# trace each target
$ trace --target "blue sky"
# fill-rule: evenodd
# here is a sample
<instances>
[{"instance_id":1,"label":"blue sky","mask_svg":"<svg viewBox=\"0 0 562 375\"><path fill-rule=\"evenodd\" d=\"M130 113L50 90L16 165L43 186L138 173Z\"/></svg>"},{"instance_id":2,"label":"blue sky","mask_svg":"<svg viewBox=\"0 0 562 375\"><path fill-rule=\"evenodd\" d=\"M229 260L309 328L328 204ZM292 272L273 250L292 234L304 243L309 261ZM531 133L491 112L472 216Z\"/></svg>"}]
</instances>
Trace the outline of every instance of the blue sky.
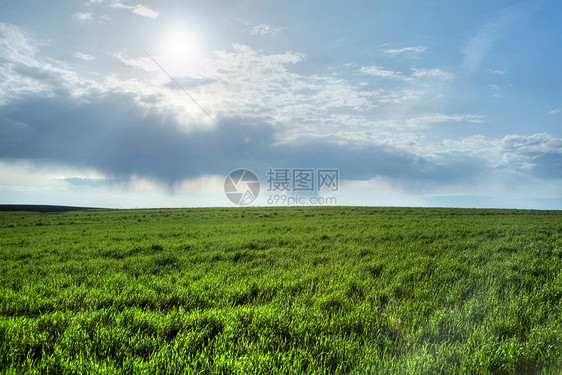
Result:
<instances>
[{"instance_id":1,"label":"blue sky","mask_svg":"<svg viewBox=\"0 0 562 375\"><path fill-rule=\"evenodd\" d=\"M46 1L0 1L0 203L59 204L111 207L231 206L223 191L225 177L236 168L249 168L264 182L268 168L338 168L340 178L338 191L331 193L341 205L500 207L562 209L562 69L562 4L557 1L230 1L128 1L124 0ZM255 204L266 205L267 193L263 190Z\"/></svg>"}]
</instances>

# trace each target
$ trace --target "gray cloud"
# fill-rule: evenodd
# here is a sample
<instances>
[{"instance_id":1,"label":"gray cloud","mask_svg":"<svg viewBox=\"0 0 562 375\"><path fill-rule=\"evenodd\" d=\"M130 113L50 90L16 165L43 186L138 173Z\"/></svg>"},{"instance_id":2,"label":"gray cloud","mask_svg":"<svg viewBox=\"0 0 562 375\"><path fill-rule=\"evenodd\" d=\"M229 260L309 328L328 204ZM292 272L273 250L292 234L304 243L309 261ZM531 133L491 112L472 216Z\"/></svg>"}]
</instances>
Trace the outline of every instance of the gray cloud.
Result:
<instances>
[{"instance_id":1,"label":"gray cloud","mask_svg":"<svg viewBox=\"0 0 562 375\"><path fill-rule=\"evenodd\" d=\"M501 144L502 150L505 154L509 164L514 168L526 170L530 170L543 178L562 178L562 139L553 137L545 133L541 133L530 136L511 135L503 138Z\"/></svg>"},{"instance_id":2,"label":"gray cloud","mask_svg":"<svg viewBox=\"0 0 562 375\"><path fill-rule=\"evenodd\" d=\"M17 103L4 110L0 122L1 158L54 161L80 167L93 167L112 177L142 176L173 184L183 179L197 176L203 173L227 173L232 165L240 165L244 156L239 145L231 140L228 135L216 128L186 131L174 122L168 121L155 111L146 111L137 105L131 94L114 94L107 96L89 97L87 101L76 102L70 97L31 97ZM256 124L246 121L224 123L234 132L242 137L258 135L266 142L268 137L263 130L255 132ZM268 129L262 125L259 129Z\"/></svg>"},{"instance_id":3,"label":"gray cloud","mask_svg":"<svg viewBox=\"0 0 562 375\"><path fill-rule=\"evenodd\" d=\"M244 167L265 170L269 167L319 167L339 168L346 179L368 179L378 176L388 176L404 180L455 181L478 176L485 170L486 161L463 153L446 152L429 156L420 155L394 146L352 142L332 143L319 147L319 138L302 135L288 143L279 142L278 129L263 119L237 118L217 118L222 128L199 126L187 129L175 121L154 110L147 110L139 105L132 94L113 93L83 98L78 103L72 96L38 97L27 97L0 112L0 158L55 162L83 168L95 168L110 178L125 179L135 176L156 180L171 186L185 179L211 174L225 174L235 168Z\"/></svg>"}]
</instances>

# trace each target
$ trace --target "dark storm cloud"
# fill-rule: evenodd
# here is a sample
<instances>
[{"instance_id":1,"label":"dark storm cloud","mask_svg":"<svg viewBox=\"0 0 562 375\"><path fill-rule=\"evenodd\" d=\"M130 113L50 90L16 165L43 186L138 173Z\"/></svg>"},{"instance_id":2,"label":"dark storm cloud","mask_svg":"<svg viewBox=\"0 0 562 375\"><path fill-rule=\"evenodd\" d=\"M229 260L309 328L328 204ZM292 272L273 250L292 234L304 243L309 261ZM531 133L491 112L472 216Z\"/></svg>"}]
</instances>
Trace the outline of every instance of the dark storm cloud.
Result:
<instances>
[{"instance_id":1,"label":"dark storm cloud","mask_svg":"<svg viewBox=\"0 0 562 375\"><path fill-rule=\"evenodd\" d=\"M227 134L216 128L186 131L155 111L147 111L137 105L132 95L116 94L108 96L90 97L77 104L71 97L40 97L28 98L12 105L1 113L0 134L1 142L0 157L4 159L22 159L59 162L79 167L93 167L112 177L119 178L135 175L155 179L170 184L189 177L195 177L205 173L224 173L229 171L230 166L242 164L244 155L239 144L231 140ZM243 135L258 126L247 121L228 125L234 133ZM265 126L260 126L259 136L266 137Z\"/></svg>"},{"instance_id":2,"label":"dark storm cloud","mask_svg":"<svg viewBox=\"0 0 562 375\"><path fill-rule=\"evenodd\" d=\"M265 121L254 118L217 118L220 126L211 125L207 128L179 125L173 118L139 105L133 94L115 93L76 98L67 95L26 97L0 110L0 158L53 162L57 162L76 167L94 168L105 174L109 180L125 180L133 176L156 180L171 186L185 179L210 174L224 175L236 168L250 168L259 173L270 167L303 168L339 168L344 179L370 179L380 175L407 181L420 181L439 183L476 179L489 172L491 167L485 159L458 152L446 152L424 155L387 145L377 145L347 141L320 146L318 138L302 137L286 142L279 138L281 125L274 126ZM511 154L525 155L531 152L536 172L543 176L560 177L560 153L536 146L537 140L521 139L511 139L505 143ZM68 181L79 184L84 181ZM551 171L558 166L558 172Z\"/></svg>"},{"instance_id":3,"label":"dark storm cloud","mask_svg":"<svg viewBox=\"0 0 562 375\"><path fill-rule=\"evenodd\" d=\"M341 170L347 178L365 180L378 176L386 176L406 180L417 179L440 181L455 181L462 179L477 177L485 168L486 162L485 160L458 153L450 153L432 157L418 155L393 146L358 143L329 144L315 148L314 143L303 142L285 146L279 148L278 152L285 155L283 159L290 166L301 165L305 166L337 168Z\"/></svg>"}]
</instances>

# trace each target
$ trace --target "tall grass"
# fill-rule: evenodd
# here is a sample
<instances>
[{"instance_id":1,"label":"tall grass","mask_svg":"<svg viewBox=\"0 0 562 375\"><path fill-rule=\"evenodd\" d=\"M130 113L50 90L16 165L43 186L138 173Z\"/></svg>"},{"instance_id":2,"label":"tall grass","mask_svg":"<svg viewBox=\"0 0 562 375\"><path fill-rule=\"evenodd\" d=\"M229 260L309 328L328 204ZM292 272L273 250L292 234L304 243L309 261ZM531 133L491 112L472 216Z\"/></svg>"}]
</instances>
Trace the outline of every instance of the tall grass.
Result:
<instances>
[{"instance_id":1,"label":"tall grass","mask_svg":"<svg viewBox=\"0 0 562 375\"><path fill-rule=\"evenodd\" d=\"M327 374L401 373L484 374L561 373L562 361L562 217L559 211L542 211L336 207L294 208L256 208L69 212L60 214L0 213L0 368L5 372L74 373Z\"/></svg>"}]
</instances>

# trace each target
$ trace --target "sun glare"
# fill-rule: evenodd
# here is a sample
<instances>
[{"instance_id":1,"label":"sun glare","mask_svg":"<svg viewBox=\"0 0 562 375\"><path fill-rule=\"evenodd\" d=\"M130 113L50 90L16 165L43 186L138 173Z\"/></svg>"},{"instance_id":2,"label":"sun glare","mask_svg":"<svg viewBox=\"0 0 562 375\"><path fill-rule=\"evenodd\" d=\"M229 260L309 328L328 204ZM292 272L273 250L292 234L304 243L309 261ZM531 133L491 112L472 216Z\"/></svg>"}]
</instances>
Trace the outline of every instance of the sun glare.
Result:
<instances>
[{"instance_id":1,"label":"sun glare","mask_svg":"<svg viewBox=\"0 0 562 375\"><path fill-rule=\"evenodd\" d=\"M199 47L197 39L192 32L178 28L170 31L164 38L160 49L162 57L170 64L177 64L193 62L195 60L199 57Z\"/></svg>"}]
</instances>

